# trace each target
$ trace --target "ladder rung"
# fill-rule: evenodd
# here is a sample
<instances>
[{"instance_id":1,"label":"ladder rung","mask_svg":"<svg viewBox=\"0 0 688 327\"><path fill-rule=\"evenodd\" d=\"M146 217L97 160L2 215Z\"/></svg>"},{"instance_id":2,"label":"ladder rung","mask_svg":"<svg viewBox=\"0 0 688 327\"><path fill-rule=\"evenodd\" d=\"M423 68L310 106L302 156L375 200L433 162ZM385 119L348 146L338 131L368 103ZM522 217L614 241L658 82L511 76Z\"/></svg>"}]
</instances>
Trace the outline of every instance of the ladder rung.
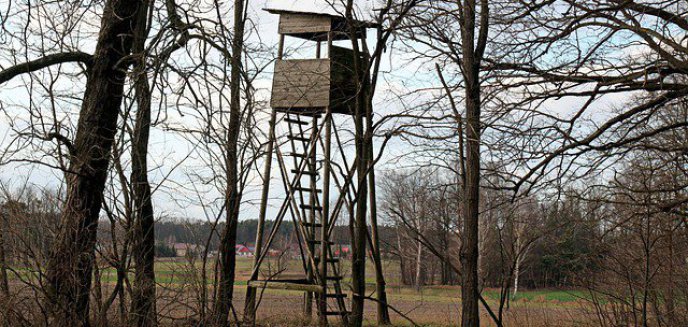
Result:
<instances>
[{"instance_id":1,"label":"ladder rung","mask_svg":"<svg viewBox=\"0 0 688 327\"><path fill-rule=\"evenodd\" d=\"M322 207L320 206L313 206L305 204L301 204L300 207L301 209L310 210L314 210L318 211L322 210Z\"/></svg>"},{"instance_id":2,"label":"ladder rung","mask_svg":"<svg viewBox=\"0 0 688 327\"><path fill-rule=\"evenodd\" d=\"M311 123L307 121L303 121L290 118L285 118L284 121L289 123L293 123L301 125L308 125Z\"/></svg>"},{"instance_id":3,"label":"ladder rung","mask_svg":"<svg viewBox=\"0 0 688 327\"><path fill-rule=\"evenodd\" d=\"M316 172L309 171L305 170L301 171L297 170L298 169L292 169L291 172L295 174L299 174L297 173L301 172L302 175L318 175L318 173Z\"/></svg>"},{"instance_id":4,"label":"ladder rung","mask_svg":"<svg viewBox=\"0 0 688 327\"><path fill-rule=\"evenodd\" d=\"M303 187L299 186L293 188L297 191L307 192L311 192L314 191L310 188ZM321 193L323 191L319 189L315 189L316 194L317 193Z\"/></svg>"},{"instance_id":5,"label":"ladder rung","mask_svg":"<svg viewBox=\"0 0 688 327\"><path fill-rule=\"evenodd\" d=\"M310 142L311 139L306 137L290 135L288 135L288 138L292 140L306 142Z\"/></svg>"},{"instance_id":6,"label":"ladder rung","mask_svg":"<svg viewBox=\"0 0 688 327\"><path fill-rule=\"evenodd\" d=\"M347 294L343 293L333 293L329 294L324 295L328 298L346 298L347 296Z\"/></svg>"},{"instance_id":7,"label":"ladder rung","mask_svg":"<svg viewBox=\"0 0 688 327\"><path fill-rule=\"evenodd\" d=\"M323 226L322 225L321 223L314 223L314 224L309 222L306 222L302 223L302 224L307 227L311 227L313 226L318 228Z\"/></svg>"},{"instance_id":8,"label":"ladder rung","mask_svg":"<svg viewBox=\"0 0 688 327\"><path fill-rule=\"evenodd\" d=\"M307 154L301 153L289 153L288 155L290 156L303 158L307 158Z\"/></svg>"}]
</instances>

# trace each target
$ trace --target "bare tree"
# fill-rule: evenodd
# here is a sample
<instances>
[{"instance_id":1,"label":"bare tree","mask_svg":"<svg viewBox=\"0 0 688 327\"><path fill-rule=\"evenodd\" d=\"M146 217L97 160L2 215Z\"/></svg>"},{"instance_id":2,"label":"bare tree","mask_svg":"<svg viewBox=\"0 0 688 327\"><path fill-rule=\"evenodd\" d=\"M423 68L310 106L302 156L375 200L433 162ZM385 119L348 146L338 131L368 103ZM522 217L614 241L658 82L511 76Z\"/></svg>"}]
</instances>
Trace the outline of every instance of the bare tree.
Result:
<instances>
[{"instance_id":1,"label":"bare tree","mask_svg":"<svg viewBox=\"0 0 688 327\"><path fill-rule=\"evenodd\" d=\"M133 38L133 30L138 24L136 19L139 11L144 9L139 1L121 1L113 0L105 2L100 33L93 58L93 63L90 68L76 136L72 147L71 162L67 179L67 195L60 227L48 265L47 276L50 284L49 301L53 307L51 324L89 326L89 299L96 233L112 143L115 135L127 64L126 56L131 53Z\"/></svg>"},{"instance_id":2,"label":"bare tree","mask_svg":"<svg viewBox=\"0 0 688 327\"><path fill-rule=\"evenodd\" d=\"M133 190L134 217L132 223L132 245L131 252L135 265L135 272L130 316L132 326L157 326L155 271L155 254L154 213L151 195L151 189L148 179L148 167L147 162L149 139L151 123L151 108L152 96L146 68L146 55L144 48L150 27L148 23L154 1L142 1L142 8L138 13L136 30L134 32L134 41L132 51L137 58L133 73L137 112L132 138L132 152L131 182Z\"/></svg>"},{"instance_id":3,"label":"bare tree","mask_svg":"<svg viewBox=\"0 0 688 327\"><path fill-rule=\"evenodd\" d=\"M241 85L242 61L244 41L245 18L244 0L234 0L234 7L233 30L230 87L230 104L229 123L227 127L226 156L226 187L225 202L226 226L222 236L220 248L220 277L214 311L213 324L217 326L226 326L232 302L236 261L235 255L236 234L241 196L239 185L238 158L238 142L241 126Z\"/></svg>"},{"instance_id":4,"label":"bare tree","mask_svg":"<svg viewBox=\"0 0 688 327\"><path fill-rule=\"evenodd\" d=\"M459 132L460 146L457 150L460 176L463 190L462 237L460 259L461 263L462 307L462 316L461 327L478 326L480 318L478 308L480 296L478 266L479 251L478 246L479 241L481 136L484 128L481 118L481 110L488 101L482 97L482 86L484 78L483 61L490 42L490 25L494 16L490 13L494 9L488 1L467 0L456 3L442 2L428 5L427 10L418 12L414 17L409 34L415 41L429 47L429 53L440 54L444 60L457 64L460 73L464 108L463 114L458 112L458 104L451 100L456 120L456 128Z\"/></svg>"}]
</instances>

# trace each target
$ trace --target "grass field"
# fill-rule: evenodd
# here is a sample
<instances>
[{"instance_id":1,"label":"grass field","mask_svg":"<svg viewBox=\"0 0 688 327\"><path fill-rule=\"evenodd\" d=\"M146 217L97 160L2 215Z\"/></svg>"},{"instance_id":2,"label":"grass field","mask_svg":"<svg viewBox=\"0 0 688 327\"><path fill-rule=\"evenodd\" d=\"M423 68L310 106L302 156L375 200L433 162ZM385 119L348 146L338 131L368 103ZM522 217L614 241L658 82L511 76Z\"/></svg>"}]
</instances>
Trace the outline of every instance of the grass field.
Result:
<instances>
[{"instance_id":1,"label":"grass field","mask_svg":"<svg viewBox=\"0 0 688 327\"><path fill-rule=\"evenodd\" d=\"M427 286L417 290L399 284L399 268L390 261L385 263L385 273L387 277L389 302L397 310L418 324L432 326L453 326L458 322L460 309L460 288L456 286ZM587 292L579 290L559 290L539 289L537 290L522 290L510 304L510 308L504 318L513 326L584 326ZM258 317L263 321L269 321L268 325L305 325L302 315L303 294L297 291L275 290L264 290ZM184 285L193 284L192 269L199 273L202 266L199 262L191 263L181 260L161 261L156 263L156 278L163 288L175 289ZM243 306L243 296L252 266L252 258L239 258L237 262L235 289L236 307L240 310ZM296 277L301 275L302 268L299 260L289 260L278 264L274 259L263 266L283 270L282 277ZM492 308L497 308L499 299L499 289L485 289L483 295ZM374 296L374 269L370 265L367 269L367 280L369 295ZM371 303L367 305L367 317L370 323L374 321L375 313L375 305ZM404 325L412 324L397 313L392 313L395 324ZM115 272L110 270L102 275L105 281L115 282ZM345 289L350 281L348 277L349 268L344 263L341 268L345 275L344 281ZM212 282L212 261L209 261L207 269L209 283ZM491 326L487 312L484 312L484 326Z\"/></svg>"},{"instance_id":2,"label":"grass field","mask_svg":"<svg viewBox=\"0 0 688 327\"><path fill-rule=\"evenodd\" d=\"M397 312L392 313L393 322L397 325L413 325L405 317L410 318L415 324L430 326L453 326L458 323L460 310L460 288L456 286L426 286L418 290L411 287L400 285L398 267L390 261L385 263L385 274L387 278L388 301ZM585 326L590 319L588 313L587 292L579 290L523 290L511 301L509 310L504 313L509 326ZM173 260L161 260L156 263L156 277L159 287L160 304L157 306L164 316L182 318L197 314L193 308L202 284L199 278L202 267L200 262L189 262L180 258ZM261 295L261 303L257 317L267 326L306 325L308 320L303 315L303 293L297 291L275 290L265 290ZM239 258L237 262L235 289L235 308L241 312L247 282L252 268L252 258ZM283 271L281 276L296 278L303 276L300 260L290 260L279 263L272 259L263 264L266 269ZM105 289L112 288L116 280L116 272L110 268L105 268L100 271L102 285ZM499 289L485 289L482 294L490 306L496 310L499 302ZM374 296L374 274L373 267L369 266L366 273L368 295ZM366 307L366 319L372 324L375 318L375 304L369 303ZM340 270L344 273L344 290L349 288L349 268L344 263ZM208 285L213 281L213 260L209 260L206 271ZM483 326L492 326L487 312L483 310Z\"/></svg>"}]
</instances>

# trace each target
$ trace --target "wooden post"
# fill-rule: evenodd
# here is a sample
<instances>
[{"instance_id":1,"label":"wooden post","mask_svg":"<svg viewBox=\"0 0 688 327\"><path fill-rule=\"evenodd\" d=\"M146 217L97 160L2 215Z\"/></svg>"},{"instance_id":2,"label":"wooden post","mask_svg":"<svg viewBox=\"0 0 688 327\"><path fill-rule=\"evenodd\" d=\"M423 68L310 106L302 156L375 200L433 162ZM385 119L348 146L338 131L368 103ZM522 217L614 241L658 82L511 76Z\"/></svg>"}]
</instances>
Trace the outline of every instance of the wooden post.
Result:
<instances>
[{"instance_id":1,"label":"wooden post","mask_svg":"<svg viewBox=\"0 0 688 327\"><path fill-rule=\"evenodd\" d=\"M316 212L315 207L318 205L316 188L317 178L316 174L309 174L309 183L311 190L309 198L309 206L310 204L308 219L309 225L307 231L312 240L316 238L316 229L315 225L316 221ZM307 292L305 295L305 315L310 318L312 316L313 296L313 292ZM314 146L311 152L309 150L308 158L309 162L308 163L309 171L315 172L317 163L316 156L316 152L317 146ZM317 268L309 261L307 264L307 278L310 283L314 283ZM314 114L312 122L311 142L317 143L316 138L318 126L317 118ZM308 243L309 250L311 253L315 253L315 243Z\"/></svg>"},{"instance_id":2,"label":"wooden post","mask_svg":"<svg viewBox=\"0 0 688 327\"><path fill-rule=\"evenodd\" d=\"M276 111L272 110L269 123L268 142L266 152L266 159L263 176L264 177L259 215L259 219L257 229L256 241L254 251L254 269L248 281L254 281L258 278L259 270L255 269L260 263L259 257L262 250L264 227L267 210L267 203L269 198L269 194L272 160L273 153L274 149L275 137ZM255 321L255 302L256 288L247 287L245 300L244 319L244 324L252 326ZM278 51L278 58L281 59L283 55L284 36L280 35Z\"/></svg>"},{"instance_id":3,"label":"wooden post","mask_svg":"<svg viewBox=\"0 0 688 327\"><path fill-rule=\"evenodd\" d=\"M331 145L332 123L332 117L331 108L327 106L325 121L325 139L323 177L323 193L321 221L321 249L319 265L319 271L320 283L324 291L319 294L319 326L328 326L327 315L327 262L329 235L328 231L329 223L329 201L330 185L331 163ZM327 44L329 57L331 53L332 41L332 32L328 32Z\"/></svg>"}]
</instances>

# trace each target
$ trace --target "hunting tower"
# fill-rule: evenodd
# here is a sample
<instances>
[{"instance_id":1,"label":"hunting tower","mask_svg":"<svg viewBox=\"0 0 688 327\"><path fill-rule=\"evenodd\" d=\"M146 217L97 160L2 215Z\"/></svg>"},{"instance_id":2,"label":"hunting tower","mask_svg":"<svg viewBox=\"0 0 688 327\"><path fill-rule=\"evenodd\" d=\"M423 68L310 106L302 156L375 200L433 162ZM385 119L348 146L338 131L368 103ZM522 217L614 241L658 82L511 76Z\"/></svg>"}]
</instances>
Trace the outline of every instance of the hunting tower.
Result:
<instances>
[{"instance_id":1,"label":"hunting tower","mask_svg":"<svg viewBox=\"0 0 688 327\"><path fill-rule=\"evenodd\" d=\"M365 73L369 55L362 52L357 55L353 49L332 45L334 41L345 40L352 45L365 40L366 29L372 24L348 20L341 16L321 13L266 9L270 13L279 15L279 45L272 86L270 130L263 178L264 182L261 201L253 271L247 289L244 321L254 322L256 309L256 289L275 288L302 291L304 295L304 312L311 316L314 299L317 304L318 321L321 326L328 325L327 316L339 317L344 324L348 323L347 294L342 291L342 270L331 237L336 221L342 208L350 204L353 187L354 166L346 162L335 122L334 114L344 120L362 112L356 109L357 97L366 92L369 78ZM304 273L297 277L266 276L260 269L276 236L277 229L287 215L293 220ZM276 215L270 231L265 230L273 156L277 161L285 193L274 208L280 208ZM284 59L284 41L287 36L315 42L315 56L308 59ZM344 162L337 164L339 174L333 173L333 154L339 154Z\"/></svg>"}]
</instances>

